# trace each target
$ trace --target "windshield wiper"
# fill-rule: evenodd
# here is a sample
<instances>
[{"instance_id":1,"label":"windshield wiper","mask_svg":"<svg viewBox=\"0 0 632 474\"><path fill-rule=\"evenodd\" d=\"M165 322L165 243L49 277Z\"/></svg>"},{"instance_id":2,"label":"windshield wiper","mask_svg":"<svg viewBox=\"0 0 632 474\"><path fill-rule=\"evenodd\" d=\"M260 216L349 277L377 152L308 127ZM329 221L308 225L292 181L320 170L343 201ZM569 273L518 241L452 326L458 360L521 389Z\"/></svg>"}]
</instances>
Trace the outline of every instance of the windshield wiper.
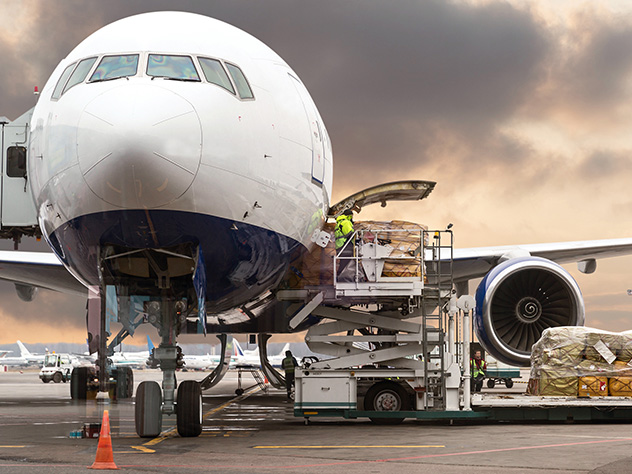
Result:
<instances>
[{"instance_id":1,"label":"windshield wiper","mask_svg":"<svg viewBox=\"0 0 632 474\"><path fill-rule=\"evenodd\" d=\"M202 82L198 79L186 78L182 78L166 76L152 76L152 80L157 79L161 79L177 81L186 82Z\"/></svg>"},{"instance_id":2,"label":"windshield wiper","mask_svg":"<svg viewBox=\"0 0 632 474\"><path fill-rule=\"evenodd\" d=\"M129 80L129 76L118 76L116 77L112 77L100 79L96 79L89 82L90 83L94 83L110 81L119 79L124 78L128 80Z\"/></svg>"}]
</instances>

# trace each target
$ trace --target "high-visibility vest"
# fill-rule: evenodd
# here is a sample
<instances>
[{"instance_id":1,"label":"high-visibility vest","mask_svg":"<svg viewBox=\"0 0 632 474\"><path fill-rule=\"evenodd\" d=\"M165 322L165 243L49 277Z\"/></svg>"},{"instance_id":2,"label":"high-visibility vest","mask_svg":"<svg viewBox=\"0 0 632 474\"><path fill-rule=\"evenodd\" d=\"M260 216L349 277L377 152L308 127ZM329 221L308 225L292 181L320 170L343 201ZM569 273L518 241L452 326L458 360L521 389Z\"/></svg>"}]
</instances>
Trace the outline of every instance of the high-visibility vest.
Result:
<instances>
[{"instance_id":1,"label":"high-visibility vest","mask_svg":"<svg viewBox=\"0 0 632 474\"><path fill-rule=\"evenodd\" d=\"M295 361L293 357L285 357L282 362L282 366L286 374L287 373L294 373L295 369Z\"/></svg>"},{"instance_id":2,"label":"high-visibility vest","mask_svg":"<svg viewBox=\"0 0 632 474\"><path fill-rule=\"evenodd\" d=\"M336 251L343 247L345 243L351 236L354 231L354 227L350 216L342 215L337 217L336 221L337 223L334 234L335 238L335 245Z\"/></svg>"},{"instance_id":3,"label":"high-visibility vest","mask_svg":"<svg viewBox=\"0 0 632 474\"><path fill-rule=\"evenodd\" d=\"M480 365L477 365L476 360L477 359L471 359L471 367L472 377L476 377L480 374L485 375L486 367L486 363L485 361L481 359L480 361Z\"/></svg>"}]
</instances>

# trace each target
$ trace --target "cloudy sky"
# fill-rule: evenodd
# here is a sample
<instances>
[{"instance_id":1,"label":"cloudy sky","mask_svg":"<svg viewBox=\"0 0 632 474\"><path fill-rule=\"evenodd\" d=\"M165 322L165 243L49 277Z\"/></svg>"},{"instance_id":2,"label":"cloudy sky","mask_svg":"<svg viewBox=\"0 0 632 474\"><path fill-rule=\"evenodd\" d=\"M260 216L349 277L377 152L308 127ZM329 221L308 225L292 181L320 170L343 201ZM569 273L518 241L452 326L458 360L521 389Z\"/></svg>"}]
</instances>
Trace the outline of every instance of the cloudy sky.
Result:
<instances>
[{"instance_id":1,"label":"cloudy sky","mask_svg":"<svg viewBox=\"0 0 632 474\"><path fill-rule=\"evenodd\" d=\"M0 0L0 115L15 119L34 104L33 85L42 87L58 62L81 40L100 27L121 18L146 11L176 9L200 13L229 22L263 40L293 67L311 92L331 135L335 159L334 200L380 182L404 179L425 179L439 182L431 197L423 202L363 210L360 219L404 219L439 228L453 222L457 247L632 237L632 113L632 3L627 1L522 0L411 0L383 1L320 0L316 2L273 0L188 1L134 0L57 0ZM0 342L81 342L84 338L85 301L43 290L33 304L22 303L9 284L0 284ZM632 284L632 257L600 261L595 275L582 275L569 266L585 295L588 325L611 330L632 329L632 298L625 293ZM22 249L44 249L42 244L25 243Z\"/></svg>"}]
</instances>

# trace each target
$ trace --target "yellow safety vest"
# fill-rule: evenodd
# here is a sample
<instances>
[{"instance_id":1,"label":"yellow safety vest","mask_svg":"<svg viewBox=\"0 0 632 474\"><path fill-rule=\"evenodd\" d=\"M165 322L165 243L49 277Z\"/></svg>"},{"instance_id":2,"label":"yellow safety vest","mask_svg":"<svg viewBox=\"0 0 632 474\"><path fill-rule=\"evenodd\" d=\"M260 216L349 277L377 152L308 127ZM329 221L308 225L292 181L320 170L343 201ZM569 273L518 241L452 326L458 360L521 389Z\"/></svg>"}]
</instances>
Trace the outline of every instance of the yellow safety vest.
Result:
<instances>
[{"instance_id":1,"label":"yellow safety vest","mask_svg":"<svg viewBox=\"0 0 632 474\"><path fill-rule=\"evenodd\" d=\"M335 238L335 245L336 251L343 247L346 241L350 238L354 231L353 224L351 220L351 216L342 215L337 217L336 221L337 223L334 234Z\"/></svg>"}]
</instances>

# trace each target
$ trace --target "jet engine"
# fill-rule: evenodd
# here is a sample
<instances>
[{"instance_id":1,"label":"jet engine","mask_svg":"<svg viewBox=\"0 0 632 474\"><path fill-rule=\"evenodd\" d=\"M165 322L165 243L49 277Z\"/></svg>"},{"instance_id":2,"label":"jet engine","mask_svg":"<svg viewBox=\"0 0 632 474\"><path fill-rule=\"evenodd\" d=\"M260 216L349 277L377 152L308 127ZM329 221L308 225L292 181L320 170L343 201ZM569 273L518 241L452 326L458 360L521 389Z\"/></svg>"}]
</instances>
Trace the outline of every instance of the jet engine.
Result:
<instances>
[{"instance_id":1,"label":"jet engine","mask_svg":"<svg viewBox=\"0 0 632 474\"><path fill-rule=\"evenodd\" d=\"M37 287L15 283L16 293L17 291L18 297L23 301L28 302L32 302L37 292Z\"/></svg>"},{"instance_id":2,"label":"jet engine","mask_svg":"<svg viewBox=\"0 0 632 474\"><path fill-rule=\"evenodd\" d=\"M490 271L481 282L476 291L476 309L474 324L479 341L486 351L499 361L516 366L528 366L530 362L531 347L540 337L544 329L551 327L584 325L585 312L583 299L578 285L569 273L557 264L549 260L537 257L525 257L507 260Z\"/></svg>"}]
</instances>

